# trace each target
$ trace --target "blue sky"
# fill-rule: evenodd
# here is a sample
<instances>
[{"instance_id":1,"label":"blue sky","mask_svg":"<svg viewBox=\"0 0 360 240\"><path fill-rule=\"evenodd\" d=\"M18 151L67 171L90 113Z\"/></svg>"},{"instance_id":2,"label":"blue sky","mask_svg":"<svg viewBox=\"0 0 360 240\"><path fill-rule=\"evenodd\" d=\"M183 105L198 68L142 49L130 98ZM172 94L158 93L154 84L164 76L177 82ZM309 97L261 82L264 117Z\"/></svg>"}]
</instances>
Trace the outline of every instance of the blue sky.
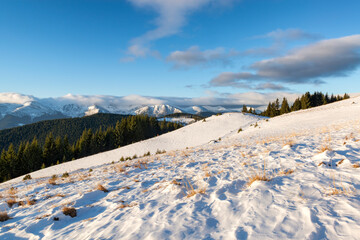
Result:
<instances>
[{"instance_id":1,"label":"blue sky","mask_svg":"<svg viewBox=\"0 0 360 240\"><path fill-rule=\"evenodd\" d=\"M359 30L360 14L360 1L355 0L339 1L317 0L121 0L0 0L0 72L1 92L15 92L43 97L57 97L68 93L86 95L108 95L123 96L135 94L147 96L164 96L197 98L213 96L226 98L250 92L273 95L278 92L284 94L318 91L338 93L360 92L360 34Z\"/></svg>"}]
</instances>

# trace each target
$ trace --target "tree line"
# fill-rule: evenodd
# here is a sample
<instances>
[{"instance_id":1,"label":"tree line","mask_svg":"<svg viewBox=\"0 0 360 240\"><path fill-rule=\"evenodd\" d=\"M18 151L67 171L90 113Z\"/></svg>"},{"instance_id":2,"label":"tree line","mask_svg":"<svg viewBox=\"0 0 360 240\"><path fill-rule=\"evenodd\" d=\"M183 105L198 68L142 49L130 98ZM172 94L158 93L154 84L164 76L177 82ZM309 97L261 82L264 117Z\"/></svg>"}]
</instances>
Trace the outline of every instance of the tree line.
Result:
<instances>
[{"instance_id":1,"label":"tree line","mask_svg":"<svg viewBox=\"0 0 360 240\"><path fill-rule=\"evenodd\" d=\"M281 103L279 99L277 99L273 102L269 102L269 103L265 111L261 112L260 115L268 117L273 117L299 110L306 109L323 105L350 98L350 96L346 92L343 96L337 95L333 95L329 96L328 93L324 94L321 92L315 92L312 94L309 92L307 92L295 100L293 104L290 107L288 100L284 97ZM242 112L246 112L256 114L255 111L256 110L248 109L244 104Z\"/></svg>"},{"instance_id":2,"label":"tree line","mask_svg":"<svg viewBox=\"0 0 360 240\"><path fill-rule=\"evenodd\" d=\"M52 132L47 134L44 144L40 144L35 136L32 141L21 142L17 147L11 143L7 149L3 147L0 157L0 180L5 181L25 174L34 171L53 165L92 155L101 152L110 150L159 135L182 127L181 124L173 122L159 121L154 117L150 117L145 115L140 115L136 116L129 116L124 118L116 123L115 127L111 126L104 128L101 127L95 130L91 129L85 129L82 133L81 137L71 144L67 135L55 137Z\"/></svg>"}]
</instances>

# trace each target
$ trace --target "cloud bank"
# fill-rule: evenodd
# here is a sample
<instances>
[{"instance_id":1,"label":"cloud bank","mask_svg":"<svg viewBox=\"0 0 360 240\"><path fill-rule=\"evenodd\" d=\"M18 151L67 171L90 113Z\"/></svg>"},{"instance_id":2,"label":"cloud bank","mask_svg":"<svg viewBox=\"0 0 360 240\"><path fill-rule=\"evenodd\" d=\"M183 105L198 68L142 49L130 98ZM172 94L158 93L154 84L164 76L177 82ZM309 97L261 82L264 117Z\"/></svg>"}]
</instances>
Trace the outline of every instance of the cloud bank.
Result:
<instances>
[{"instance_id":1,"label":"cloud bank","mask_svg":"<svg viewBox=\"0 0 360 240\"><path fill-rule=\"evenodd\" d=\"M298 49L292 50L284 56L258 61L252 64L249 68L253 72L245 72L233 73L225 72L220 74L210 81L210 86L229 86L243 88L251 86L247 88L253 88L254 83L258 82L294 84L303 84L307 83L314 84L319 84L324 83L323 78L329 77L346 76L357 68L360 64L360 35L353 35L335 39L323 40Z\"/></svg>"},{"instance_id":2,"label":"cloud bank","mask_svg":"<svg viewBox=\"0 0 360 240\"><path fill-rule=\"evenodd\" d=\"M214 64L219 63L225 66L230 64L232 58L238 55L238 52L231 50L227 52L224 48L219 47L219 48L212 49L201 51L198 46L193 46L184 51L174 51L167 57L167 61L173 64L175 68L186 68L195 66L199 65L206 66Z\"/></svg>"}]
</instances>

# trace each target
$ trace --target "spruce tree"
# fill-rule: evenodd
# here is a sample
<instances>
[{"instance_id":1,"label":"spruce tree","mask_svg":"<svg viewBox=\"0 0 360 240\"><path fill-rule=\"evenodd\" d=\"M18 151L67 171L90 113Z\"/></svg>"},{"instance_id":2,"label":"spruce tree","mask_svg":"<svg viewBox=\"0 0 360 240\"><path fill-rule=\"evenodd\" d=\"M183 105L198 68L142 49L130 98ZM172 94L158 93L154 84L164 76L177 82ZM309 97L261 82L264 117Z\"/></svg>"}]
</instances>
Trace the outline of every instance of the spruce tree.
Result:
<instances>
[{"instance_id":1,"label":"spruce tree","mask_svg":"<svg viewBox=\"0 0 360 240\"><path fill-rule=\"evenodd\" d=\"M291 111L297 111L301 109L301 102L299 98L297 98L294 102L291 108Z\"/></svg>"},{"instance_id":2,"label":"spruce tree","mask_svg":"<svg viewBox=\"0 0 360 240\"><path fill-rule=\"evenodd\" d=\"M303 95L302 96L300 100L301 102L301 109L307 109L311 107L310 97L310 93L308 92Z\"/></svg>"},{"instance_id":3,"label":"spruce tree","mask_svg":"<svg viewBox=\"0 0 360 240\"><path fill-rule=\"evenodd\" d=\"M281 106L280 111L280 115L283 114L289 113L290 112L290 108L287 100L284 96Z\"/></svg>"},{"instance_id":4,"label":"spruce tree","mask_svg":"<svg viewBox=\"0 0 360 240\"><path fill-rule=\"evenodd\" d=\"M246 106L247 105L243 105L242 109L242 113L247 113L248 111L248 110Z\"/></svg>"}]
</instances>

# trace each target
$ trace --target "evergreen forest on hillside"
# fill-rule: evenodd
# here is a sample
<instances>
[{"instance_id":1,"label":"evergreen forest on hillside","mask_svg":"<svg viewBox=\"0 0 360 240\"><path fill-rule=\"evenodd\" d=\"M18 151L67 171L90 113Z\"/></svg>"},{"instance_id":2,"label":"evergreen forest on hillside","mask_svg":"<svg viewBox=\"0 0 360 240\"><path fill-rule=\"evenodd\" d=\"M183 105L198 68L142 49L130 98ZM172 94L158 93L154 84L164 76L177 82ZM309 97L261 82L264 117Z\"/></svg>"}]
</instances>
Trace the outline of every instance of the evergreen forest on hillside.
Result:
<instances>
[{"instance_id":1,"label":"evergreen forest on hillside","mask_svg":"<svg viewBox=\"0 0 360 240\"><path fill-rule=\"evenodd\" d=\"M32 141L35 136L40 144L43 145L45 141L47 135L51 132L56 137L60 137L64 138L67 134L69 143L72 144L76 142L80 137L85 129L91 129L95 130L101 128L105 129L110 126L115 127L116 123L129 115L110 114L104 113L100 113L89 116L74 118L69 118L43 121L25 125L23 126L8 129L0 130L0 150L4 148L8 148L11 143L17 147L21 141L23 142Z\"/></svg>"},{"instance_id":2,"label":"evergreen forest on hillside","mask_svg":"<svg viewBox=\"0 0 360 240\"><path fill-rule=\"evenodd\" d=\"M278 98L273 102L269 102L269 103L265 111L261 112L260 115L268 117L273 117L299 110L306 109L323 105L350 98L350 96L346 92L343 96L337 95L333 95L329 96L328 94L324 94L321 92L315 92L312 94L309 92L307 92L295 100L293 104L290 107L288 100L284 97L280 105L280 102ZM242 112L256 114L255 110L251 108L249 110L244 104Z\"/></svg>"},{"instance_id":3,"label":"evergreen forest on hillside","mask_svg":"<svg viewBox=\"0 0 360 240\"><path fill-rule=\"evenodd\" d=\"M74 135L72 131L63 130L64 135L56 135L51 131L47 133L43 145L36 136L30 141L22 141L18 144L10 143L9 147L2 149L0 159L0 180L5 181L25 174L34 171L53 165L92 155L101 152L110 150L159 135L183 127L178 123L162 121L158 121L155 117L151 117L144 115L132 116L122 117L121 120L116 122L115 126L104 127L101 124L99 128L93 128L84 129L80 137L74 141L70 141L70 135Z\"/></svg>"}]
</instances>

